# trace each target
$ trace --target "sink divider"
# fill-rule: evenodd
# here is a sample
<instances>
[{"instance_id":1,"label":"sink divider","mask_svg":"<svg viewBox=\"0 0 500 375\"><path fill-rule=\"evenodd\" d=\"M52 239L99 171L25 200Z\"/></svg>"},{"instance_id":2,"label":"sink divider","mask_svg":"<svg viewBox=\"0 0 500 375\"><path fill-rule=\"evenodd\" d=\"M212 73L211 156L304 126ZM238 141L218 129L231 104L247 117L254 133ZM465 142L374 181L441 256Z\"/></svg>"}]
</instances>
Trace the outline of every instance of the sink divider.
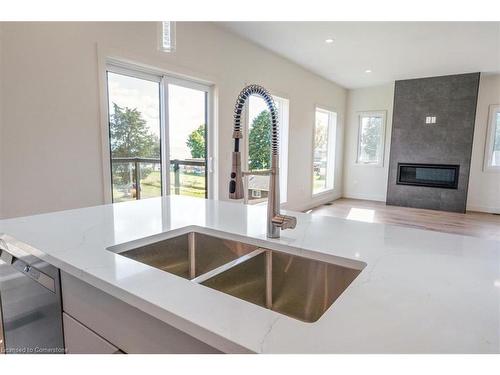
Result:
<instances>
[{"instance_id":1,"label":"sink divider","mask_svg":"<svg viewBox=\"0 0 500 375\"><path fill-rule=\"evenodd\" d=\"M266 302L266 306L268 309L272 309L272 303L273 305L272 296L272 251L268 250L266 250Z\"/></svg>"},{"instance_id":2,"label":"sink divider","mask_svg":"<svg viewBox=\"0 0 500 375\"><path fill-rule=\"evenodd\" d=\"M195 253L196 245L195 241L196 237L194 232L190 232L189 234L188 232L188 250L189 272L189 278L191 279L195 278L196 274L196 260Z\"/></svg>"},{"instance_id":3,"label":"sink divider","mask_svg":"<svg viewBox=\"0 0 500 375\"><path fill-rule=\"evenodd\" d=\"M191 281L200 284L211 278L232 268L244 262L261 254L265 252L272 252L262 248L258 248L253 251L234 260L224 264L210 271L200 275L197 277L192 279Z\"/></svg>"}]
</instances>

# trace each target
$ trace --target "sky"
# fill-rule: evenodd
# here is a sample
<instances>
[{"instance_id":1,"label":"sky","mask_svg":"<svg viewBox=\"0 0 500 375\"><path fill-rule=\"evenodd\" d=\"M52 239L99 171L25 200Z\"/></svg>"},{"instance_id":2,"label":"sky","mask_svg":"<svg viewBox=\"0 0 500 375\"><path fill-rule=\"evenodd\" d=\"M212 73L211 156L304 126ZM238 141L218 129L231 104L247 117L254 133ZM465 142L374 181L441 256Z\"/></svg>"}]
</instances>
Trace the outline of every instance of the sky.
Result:
<instances>
[{"instance_id":1,"label":"sky","mask_svg":"<svg viewBox=\"0 0 500 375\"><path fill-rule=\"evenodd\" d=\"M205 92L171 84L169 84L168 94L169 98L169 127L170 149L171 159L183 159L192 157L186 145L186 141L190 133L195 130L201 125L205 123Z\"/></svg>"},{"instance_id":2,"label":"sky","mask_svg":"<svg viewBox=\"0 0 500 375\"><path fill-rule=\"evenodd\" d=\"M268 110L267 106L265 102L262 98L258 96L252 95L249 100L249 121L250 125L251 125L253 121L263 110Z\"/></svg>"},{"instance_id":3,"label":"sky","mask_svg":"<svg viewBox=\"0 0 500 375\"><path fill-rule=\"evenodd\" d=\"M159 83L108 72L108 92L110 104L110 110L112 110L112 102L121 107L137 108L140 113L141 111L142 116L146 121L151 132L159 136L160 130Z\"/></svg>"}]
</instances>

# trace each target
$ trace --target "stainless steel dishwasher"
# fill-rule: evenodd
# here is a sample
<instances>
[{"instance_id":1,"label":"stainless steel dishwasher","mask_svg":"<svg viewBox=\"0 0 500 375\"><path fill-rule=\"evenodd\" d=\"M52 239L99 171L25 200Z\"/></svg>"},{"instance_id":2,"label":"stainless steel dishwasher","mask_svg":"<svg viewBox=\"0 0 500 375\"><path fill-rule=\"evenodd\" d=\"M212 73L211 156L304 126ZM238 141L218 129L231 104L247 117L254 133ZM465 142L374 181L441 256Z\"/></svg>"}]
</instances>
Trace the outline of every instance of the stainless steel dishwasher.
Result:
<instances>
[{"instance_id":1,"label":"stainless steel dishwasher","mask_svg":"<svg viewBox=\"0 0 500 375\"><path fill-rule=\"evenodd\" d=\"M26 251L27 245L22 244L10 237L3 235L0 239L0 341L0 352L9 354L64 353L64 344L62 320L62 311L59 270L55 267L37 258Z\"/></svg>"}]
</instances>

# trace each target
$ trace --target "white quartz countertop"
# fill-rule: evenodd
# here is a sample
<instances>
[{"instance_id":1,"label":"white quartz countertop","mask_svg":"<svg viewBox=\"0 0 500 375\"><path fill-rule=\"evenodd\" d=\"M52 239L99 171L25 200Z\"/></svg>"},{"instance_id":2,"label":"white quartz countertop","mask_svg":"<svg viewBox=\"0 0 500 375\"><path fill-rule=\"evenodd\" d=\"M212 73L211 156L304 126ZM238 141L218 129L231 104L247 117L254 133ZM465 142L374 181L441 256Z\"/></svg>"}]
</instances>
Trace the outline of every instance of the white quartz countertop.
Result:
<instances>
[{"instance_id":1,"label":"white quartz countertop","mask_svg":"<svg viewBox=\"0 0 500 375\"><path fill-rule=\"evenodd\" d=\"M389 225L358 222L322 216L294 213L298 220L296 229L283 231L281 239L267 240L265 233L266 207L174 196L86 208L0 221L0 231L33 247L32 253L64 271L225 352L310 353L500 353L500 242ZM346 265L367 264L362 272L316 323L305 323L148 266L106 250L111 246L151 236L159 238L192 229L273 249Z\"/></svg>"}]
</instances>

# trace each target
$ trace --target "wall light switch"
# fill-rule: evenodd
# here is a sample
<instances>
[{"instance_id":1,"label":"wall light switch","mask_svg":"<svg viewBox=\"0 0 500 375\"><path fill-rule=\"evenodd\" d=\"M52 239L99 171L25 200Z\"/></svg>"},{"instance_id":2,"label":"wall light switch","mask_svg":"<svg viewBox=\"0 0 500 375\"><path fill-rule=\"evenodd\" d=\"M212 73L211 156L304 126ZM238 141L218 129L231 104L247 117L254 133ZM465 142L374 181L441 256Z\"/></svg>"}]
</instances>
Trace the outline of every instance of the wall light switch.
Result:
<instances>
[{"instance_id":1,"label":"wall light switch","mask_svg":"<svg viewBox=\"0 0 500 375\"><path fill-rule=\"evenodd\" d=\"M434 124L436 123L436 118L437 117L433 116L431 118L431 123Z\"/></svg>"}]
</instances>

